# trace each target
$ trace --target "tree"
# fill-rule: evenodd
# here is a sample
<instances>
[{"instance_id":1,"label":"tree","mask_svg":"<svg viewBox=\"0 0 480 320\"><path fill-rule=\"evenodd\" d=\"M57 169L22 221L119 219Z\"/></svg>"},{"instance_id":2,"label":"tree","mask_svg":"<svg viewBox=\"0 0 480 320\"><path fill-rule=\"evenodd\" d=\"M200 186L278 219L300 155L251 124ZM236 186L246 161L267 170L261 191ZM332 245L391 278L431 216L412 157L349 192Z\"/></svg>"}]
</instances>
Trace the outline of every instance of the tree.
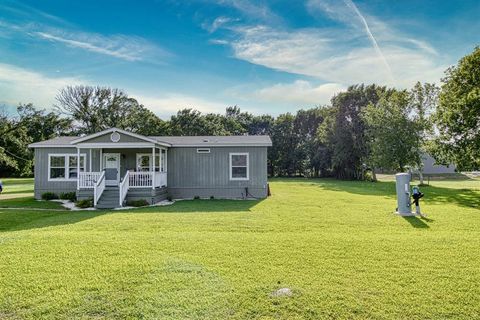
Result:
<instances>
[{"instance_id":1,"label":"tree","mask_svg":"<svg viewBox=\"0 0 480 320\"><path fill-rule=\"evenodd\" d=\"M178 110L177 114L172 116L169 125L170 130L170 134L174 135L189 136L194 136L209 135L212 131L211 125L202 114L198 110L190 109L183 109L179 111Z\"/></svg>"},{"instance_id":2,"label":"tree","mask_svg":"<svg viewBox=\"0 0 480 320\"><path fill-rule=\"evenodd\" d=\"M0 168L1 176L13 175L22 176L27 176L32 174L33 158L33 152L28 148L28 144L52 138L58 135L65 135L71 132L71 120L63 118L52 112L47 112L44 110L38 110L31 104L20 104L17 108L17 115L9 117L5 112L0 117Z\"/></svg>"},{"instance_id":3,"label":"tree","mask_svg":"<svg viewBox=\"0 0 480 320\"><path fill-rule=\"evenodd\" d=\"M331 123L332 127L327 130L323 130L322 142L331 149L332 172L335 177L341 179L363 179L364 168L363 163L368 154L367 143L365 137L365 125L361 113L363 109L370 104L376 105L380 98L387 88L374 85L366 86L362 84L349 87L346 92L339 93L332 98L332 104L334 119Z\"/></svg>"},{"instance_id":4,"label":"tree","mask_svg":"<svg viewBox=\"0 0 480 320\"><path fill-rule=\"evenodd\" d=\"M164 134L166 130L166 125L152 112L147 109L120 89L106 87L92 86L68 86L60 91L56 98L57 102L56 108L59 113L67 116L74 120L77 132L81 134L90 134L114 127L142 134Z\"/></svg>"},{"instance_id":5,"label":"tree","mask_svg":"<svg viewBox=\"0 0 480 320\"><path fill-rule=\"evenodd\" d=\"M291 176L295 174L297 170L297 158L295 152L298 143L297 138L294 132L294 124L295 116L289 113L285 113L277 117L272 132L272 142L273 146L270 150L270 173L272 176L277 175L281 176L286 175Z\"/></svg>"},{"instance_id":6,"label":"tree","mask_svg":"<svg viewBox=\"0 0 480 320\"><path fill-rule=\"evenodd\" d=\"M421 162L420 158L421 150L421 133L424 128L421 121L412 116L414 104L411 103L411 99L410 93L405 90L401 91L394 91L384 93L376 105L370 104L363 110L362 115L366 125L366 135L368 143L368 150L367 163L371 165L373 172L376 168L380 168L404 172L407 166L418 167Z\"/></svg>"},{"instance_id":7,"label":"tree","mask_svg":"<svg viewBox=\"0 0 480 320\"><path fill-rule=\"evenodd\" d=\"M439 89L435 84L423 83L417 82L410 92L410 101L413 111L412 115L417 124L417 134L419 135L421 147L421 153L424 154L428 152L429 144L434 133L432 119L432 115L438 107ZM423 162L420 162L419 168L417 166L421 185L423 185Z\"/></svg>"},{"instance_id":8,"label":"tree","mask_svg":"<svg viewBox=\"0 0 480 320\"><path fill-rule=\"evenodd\" d=\"M326 109L322 107L311 108L313 109L302 110L304 109L298 111L295 117L294 124L294 130L295 134L298 138L298 144L294 152L297 159L297 164L300 174L307 176L313 176L318 177L320 172L320 168L322 165L322 156L320 153L324 152L324 145L318 140L318 136L317 134L319 126L323 123L326 113Z\"/></svg>"},{"instance_id":9,"label":"tree","mask_svg":"<svg viewBox=\"0 0 480 320\"><path fill-rule=\"evenodd\" d=\"M431 151L437 161L443 164L447 164L452 161L460 168L464 170L476 169L480 168L480 47L476 47L472 53L462 58L457 65L447 69L441 90L439 104L437 111L434 117L438 134L432 145Z\"/></svg>"}]
</instances>

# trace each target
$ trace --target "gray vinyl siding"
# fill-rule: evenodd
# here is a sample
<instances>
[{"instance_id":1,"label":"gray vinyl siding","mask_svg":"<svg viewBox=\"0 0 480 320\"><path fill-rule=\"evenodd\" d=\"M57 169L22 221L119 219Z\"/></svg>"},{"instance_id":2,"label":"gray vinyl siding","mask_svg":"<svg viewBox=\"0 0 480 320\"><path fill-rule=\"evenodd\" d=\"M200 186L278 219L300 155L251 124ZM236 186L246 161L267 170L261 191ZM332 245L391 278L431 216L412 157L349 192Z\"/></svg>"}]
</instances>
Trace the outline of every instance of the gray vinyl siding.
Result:
<instances>
[{"instance_id":1,"label":"gray vinyl siding","mask_svg":"<svg viewBox=\"0 0 480 320\"><path fill-rule=\"evenodd\" d=\"M125 174L127 170L134 171L136 170L136 154L152 154L152 148L145 148L143 149L103 149L103 154L108 153L120 153L120 177L122 178ZM159 150L157 148L155 151L158 156Z\"/></svg>"},{"instance_id":2,"label":"gray vinyl siding","mask_svg":"<svg viewBox=\"0 0 480 320\"><path fill-rule=\"evenodd\" d=\"M455 169L456 169L454 164L447 165L447 166L443 165L439 165L435 164L435 159L431 156L428 154L423 154L422 157L423 164L423 168L422 170L423 174L440 174L455 173Z\"/></svg>"},{"instance_id":3,"label":"gray vinyl siding","mask_svg":"<svg viewBox=\"0 0 480 320\"><path fill-rule=\"evenodd\" d=\"M210 147L210 153L197 153L197 147L175 147L168 149L167 170L168 174L167 181L169 195L176 199L198 197L207 198L212 196L216 198L245 198L245 188L248 188L249 194L260 198L267 197L267 147ZM48 181L48 154L77 154L76 148L35 148L35 196L38 200L43 192L52 192L59 193L63 192L76 191L76 180L68 181ZM229 153L249 152L249 180L244 181L230 180L229 173ZM103 153L120 153L120 178L125 175L126 170L136 170L136 153L151 154L152 148L142 149L103 149ZM92 149L92 171L96 172L100 171L100 149ZM90 170L90 149L81 149L81 153L86 153L86 170ZM161 196L154 195L154 199L164 197L163 192ZM90 193L88 192L80 196L90 197ZM144 197L137 194L131 198ZM157 155L160 150L156 149Z\"/></svg>"},{"instance_id":4,"label":"gray vinyl siding","mask_svg":"<svg viewBox=\"0 0 480 320\"><path fill-rule=\"evenodd\" d=\"M196 196L203 198L207 198L213 196L216 198L241 198L245 196L245 188L248 188L250 194L256 197L265 197L267 192L267 147L210 147L210 153L197 153L197 148L181 147L179 148L169 148L168 153L168 186L169 192L173 198L192 198ZM244 181L234 180L230 180L229 171L229 153L249 152L249 180Z\"/></svg>"},{"instance_id":5,"label":"gray vinyl siding","mask_svg":"<svg viewBox=\"0 0 480 320\"><path fill-rule=\"evenodd\" d=\"M76 191L77 184L76 180L64 181L49 181L48 178L49 173L48 168L49 154L77 154L77 148L35 148L34 187L34 195L36 199L40 199L42 194L45 192L53 192L58 193ZM85 153L86 157L86 168L88 169L90 164L89 159L89 149L80 149L80 154Z\"/></svg>"}]
</instances>

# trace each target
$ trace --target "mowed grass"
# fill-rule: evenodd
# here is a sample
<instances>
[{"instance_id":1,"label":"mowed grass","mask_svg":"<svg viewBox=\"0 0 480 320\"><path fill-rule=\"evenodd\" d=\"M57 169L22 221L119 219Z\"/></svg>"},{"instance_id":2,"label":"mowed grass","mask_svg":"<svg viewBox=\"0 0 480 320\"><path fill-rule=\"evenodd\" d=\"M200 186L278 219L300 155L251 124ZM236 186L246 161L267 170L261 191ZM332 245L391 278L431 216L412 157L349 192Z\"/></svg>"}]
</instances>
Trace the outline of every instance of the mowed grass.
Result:
<instances>
[{"instance_id":1,"label":"mowed grass","mask_svg":"<svg viewBox=\"0 0 480 320\"><path fill-rule=\"evenodd\" d=\"M44 201L38 201L33 198L33 178L8 178L6 179L2 179L3 187L3 191L0 195L0 208L29 208L52 209L60 209L63 207L58 202Z\"/></svg>"},{"instance_id":2,"label":"mowed grass","mask_svg":"<svg viewBox=\"0 0 480 320\"><path fill-rule=\"evenodd\" d=\"M323 318L430 319L472 319L480 317L480 193L478 189L450 189L448 185L436 186L434 182L422 189L426 194L423 209L429 218L403 218L392 214L396 206L393 181L377 183L295 179L275 179L271 181L272 197L262 201L195 200L178 202L171 206L122 211L57 212L0 210L0 318L156 319L319 319ZM271 292L284 287L291 288L294 294L289 297L272 297Z\"/></svg>"}]
</instances>

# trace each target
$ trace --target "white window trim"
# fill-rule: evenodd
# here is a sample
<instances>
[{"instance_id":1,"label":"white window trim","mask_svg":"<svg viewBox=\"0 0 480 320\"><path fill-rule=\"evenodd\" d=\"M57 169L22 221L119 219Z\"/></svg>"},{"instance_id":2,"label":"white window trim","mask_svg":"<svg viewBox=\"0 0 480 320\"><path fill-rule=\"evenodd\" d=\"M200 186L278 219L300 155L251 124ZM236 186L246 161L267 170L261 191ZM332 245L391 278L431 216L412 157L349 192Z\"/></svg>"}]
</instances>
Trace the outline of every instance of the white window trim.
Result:
<instances>
[{"instance_id":1,"label":"white window trim","mask_svg":"<svg viewBox=\"0 0 480 320\"><path fill-rule=\"evenodd\" d=\"M70 172L69 159L70 156L77 157L77 153L71 154L61 154L51 153L53 154L48 154L48 181L53 181L51 182L60 181L77 181L78 177L78 172L77 174L77 178L67 178L68 173ZM51 157L64 157L65 159L65 178L51 178ZM83 158L84 164L84 173L86 170L87 165L86 160L86 153L81 153L79 156Z\"/></svg>"},{"instance_id":2,"label":"white window trim","mask_svg":"<svg viewBox=\"0 0 480 320\"><path fill-rule=\"evenodd\" d=\"M136 165L135 169L138 170L139 168L139 158L142 156L148 156L150 160L149 161L149 172L152 172L153 170L153 163L155 163L151 161L152 159L152 153L137 153L136 156ZM165 168L165 164L163 170L165 171L161 171L162 167L161 160L161 149L159 153L155 152L155 157L157 157L159 158L159 162L158 166L155 166L156 169L157 167L159 171L157 172L166 172ZM166 154L165 152L165 156L166 158Z\"/></svg>"},{"instance_id":3,"label":"white window trim","mask_svg":"<svg viewBox=\"0 0 480 320\"><path fill-rule=\"evenodd\" d=\"M229 153L229 176L230 180L235 181L245 181L249 180L249 153L247 152L243 152L245 153ZM245 155L246 157L246 178L244 178L232 177L232 167L233 169L232 162L232 157L235 155ZM243 166L235 166L238 167L245 167Z\"/></svg>"},{"instance_id":4,"label":"white window trim","mask_svg":"<svg viewBox=\"0 0 480 320\"><path fill-rule=\"evenodd\" d=\"M202 154L206 154L210 153L210 148L197 148L197 153Z\"/></svg>"}]
</instances>

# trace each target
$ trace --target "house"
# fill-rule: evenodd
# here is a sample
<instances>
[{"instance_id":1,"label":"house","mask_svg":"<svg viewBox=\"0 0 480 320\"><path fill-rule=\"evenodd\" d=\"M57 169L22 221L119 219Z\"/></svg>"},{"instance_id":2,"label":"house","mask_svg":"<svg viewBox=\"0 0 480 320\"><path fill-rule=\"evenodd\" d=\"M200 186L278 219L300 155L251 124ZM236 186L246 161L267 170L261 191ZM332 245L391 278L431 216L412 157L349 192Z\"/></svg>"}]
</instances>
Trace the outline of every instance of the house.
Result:
<instances>
[{"instance_id":1,"label":"house","mask_svg":"<svg viewBox=\"0 0 480 320\"><path fill-rule=\"evenodd\" d=\"M455 165L453 163L448 165L440 165L435 163L435 159L429 154L428 153L424 153L421 157L422 161L422 173L427 175L440 174L451 174L455 173L456 169Z\"/></svg>"},{"instance_id":2,"label":"house","mask_svg":"<svg viewBox=\"0 0 480 320\"><path fill-rule=\"evenodd\" d=\"M76 192L78 199L93 199L96 208L112 208L124 206L126 201L144 199L151 203L155 203L170 196L174 199L209 198L263 198L267 196L267 147L273 145L269 136L145 136L115 128L82 137L63 136L28 145L35 150L34 190L35 198L39 200L44 192Z\"/></svg>"}]
</instances>

